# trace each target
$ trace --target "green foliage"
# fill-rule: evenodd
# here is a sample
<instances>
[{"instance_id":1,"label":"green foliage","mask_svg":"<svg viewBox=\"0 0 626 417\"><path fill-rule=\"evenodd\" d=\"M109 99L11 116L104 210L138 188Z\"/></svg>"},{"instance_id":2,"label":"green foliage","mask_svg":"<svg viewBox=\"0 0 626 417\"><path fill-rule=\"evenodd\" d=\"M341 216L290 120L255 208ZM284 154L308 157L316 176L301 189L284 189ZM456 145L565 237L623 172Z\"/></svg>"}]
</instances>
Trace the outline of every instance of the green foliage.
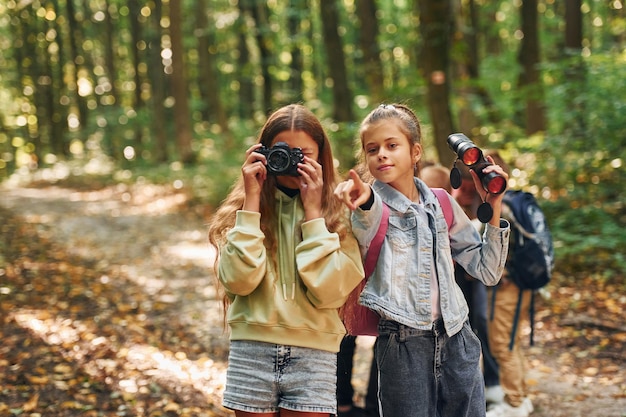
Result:
<instances>
[{"instance_id":1,"label":"green foliage","mask_svg":"<svg viewBox=\"0 0 626 417\"><path fill-rule=\"evenodd\" d=\"M263 87L272 84L271 106L297 101L305 104L320 117L330 137L340 173L344 173L356 163L359 122L375 104L366 80L355 1L338 1L341 33L356 120L340 124L330 119L334 103L330 66L321 33L320 1L267 2L267 25L261 24L237 2L218 0L206 3L209 24L205 32L194 27L197 2L183 1L185 54L194 137L192 148L198 159L195 165L181 164L178 160L171 85L172 76L169 44L156 21L153 2L141 7L141 40L133 44L131 8L118 0L110 3L111 36L105 36L107 16L92 2L77 11L75 26L70 28L66 3L8 3L0 9L0 134L0 180L14 175L81 186L81 182L102 185L118 182L168 183L188 191L200 203L214 207L222 200L239 174L244 150L253 142L266 114ZM626 25L620 11L600 0L583 0L584 48L574 57L567 57L563 49L564 3L539 1L542 68L548 129L529 137L524 133L525 92L519 89L520 2L478 2L478 29L459 12L456 31L475 30L479 35L479 77L467 80L457 76L450 94L454 118L470 107L476 128L470 134L479 145L499 150L512 166L511 185L528 189L544 199L558 245L557 258L560 266L623 273L624 261L619 249L624 243L619 231L626 224L623 192L626 137L626 89L624 39ZM423 121L425 158L434 157L429 111L424 105L428 81L421 75L419 23L419 7L410 1L377 2L378 37L385 95L375 100L408 103ZM197 38L210 35L209 51L219 78L212 85L228 116L228 132L201 92L199 75L205 70ZM157 162L154 106L163 105L168 162ZM453 68L468 54L467 44L456 42L451 55ZM292 82L295 59L301 59L299 70L302 92ZM156 87L163 86L163 103L154 103ZM269 60L267 81L263 79L262 59ZM259 41L268 50L269 56L261 58ZM110 46L114 55L111 63L105 59ZM82 109L87 118L76 125ZM137 103L136 89L141 89L141 103ZM467 89L480 93L466 98ZM71 39L79 40L73 52ZM132 62L135 51L140 63ZM595 247L601 255L591 256Z\"/></svg>"},{"instance_id":2,"label":"green foliage","mask_svg":"<svg viewBox=\"0 0 626 417\"><path fill-rule=\"evenodd\" d=\"M624 223L620 224L616 218L602 209L594 206L588 206L572 209L568 206L566 200L542 204L554 235L556 258L556 269L561 273L566 275L577 276L582 272L607 278L611 278L617 274L626 275L626 257L623 250L626 245L626 237L623 232Z\"/></svg>"},{"instance_id":3,"label":"green foliage","mask_svg":"<svg viewBox=\"0 0 626 417\"><path fill-rule=\"evenodd\" d=\"M551 82L547 90L551 123L550 130L539 144L519 142L521 151L533 152L534 167L532 181L542 189L542 194L550 200L548 212L557 243L556 252L560 267L572 273L577 269L599 272L607 276L626 273L626 260L622 248L626 247L626 238L622 232L626 222L626 209L624 205L623 186L626 176L624 168L626 140L626 121L623 116L626 105L626 80L623 74L626 55L618 56L608 53L593 56L583 61L578 58L546 68L546 78ZM578 68L577 74L572 74L572 68Z\"/></svg>"}]
</instances>

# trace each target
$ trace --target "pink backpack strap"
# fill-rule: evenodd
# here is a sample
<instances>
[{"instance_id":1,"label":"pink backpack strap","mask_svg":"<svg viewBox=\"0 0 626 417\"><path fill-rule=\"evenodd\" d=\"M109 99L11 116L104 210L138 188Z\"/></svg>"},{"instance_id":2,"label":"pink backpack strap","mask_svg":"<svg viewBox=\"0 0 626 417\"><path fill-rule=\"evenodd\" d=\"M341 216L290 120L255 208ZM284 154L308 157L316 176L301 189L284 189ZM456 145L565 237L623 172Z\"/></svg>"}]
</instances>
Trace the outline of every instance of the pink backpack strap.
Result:
<instances>
[{"instance_id":1,"label":"pink backpack strap","mask_svg":"<svg viewBox=\"0 0 626 417\"><path fill-rule=\"evenodd\" d=\"M448 195L447 191L441 188L431 188L431 189L437 198L441 207L449 230L451 228L454 218L452 206L450 201Z\"/></svg>"},{"instance_id":2,"label":"pink backpack strap","mask_svg":"<svg viewBox=\"0 0 626 417\"><path fill-rule=\"evenodd\" d=\"M383 201L383 206L382 217L376 234L371 242L364 262L365 278L368 278L373 272L376 266L378 258L388 227L389 212L389 208Z\"/></svg>"}]
</instances>

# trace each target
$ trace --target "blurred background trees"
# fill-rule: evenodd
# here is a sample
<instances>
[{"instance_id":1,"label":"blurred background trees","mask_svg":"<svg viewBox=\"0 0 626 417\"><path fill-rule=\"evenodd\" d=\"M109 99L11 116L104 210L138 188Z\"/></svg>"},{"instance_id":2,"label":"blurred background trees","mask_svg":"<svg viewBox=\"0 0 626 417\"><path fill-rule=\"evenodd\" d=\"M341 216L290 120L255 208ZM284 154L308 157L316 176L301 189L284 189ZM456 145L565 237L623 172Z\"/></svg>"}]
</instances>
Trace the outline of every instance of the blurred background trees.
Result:
<instances>
[{"instance_id":1,"label":"blurred background trees","mask_svg":"<svg viewBox=\"0 0 626 417\"><path fill-rule=\"evenodd\" d=\"M354 165L355 135L361 118L381 102L404 102L414 108L424 123L426 157L450 165L455 157L446 144L447 135L460 130L481 146L498 149L514 168L511 186L528 189L542 198L557 234L557 254L603 276L625 270L622 229L626 223L623 192L626 134L626 7L623 0L393 0L292 0L288 1L226 0L41 0L23 1L7 0L0 3L0 179L34 173L54 182L78 175L107 175L118 181L150 176L166 181L178 179L208 205L218 203L239 171L243 149L252 143L267 113L283 104L300 101L320 116L331 135L341 171Z\"/></svg>"}]
</instances>

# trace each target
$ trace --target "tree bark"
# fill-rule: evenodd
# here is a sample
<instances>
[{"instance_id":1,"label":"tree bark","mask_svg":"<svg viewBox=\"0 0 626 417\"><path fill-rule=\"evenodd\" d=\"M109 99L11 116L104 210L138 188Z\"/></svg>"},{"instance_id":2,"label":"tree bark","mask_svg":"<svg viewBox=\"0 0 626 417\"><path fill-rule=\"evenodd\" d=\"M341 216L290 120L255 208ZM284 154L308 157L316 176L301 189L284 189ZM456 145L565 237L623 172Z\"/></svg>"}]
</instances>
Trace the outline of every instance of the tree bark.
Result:
<instances>
[{"instance_id":1,"label":"tree bark","mask_svg":"<svg viewBox=\"0 0 626 417\"><path fill-rule=\"evenodd\" d=\"M538 27L538 0L523 0L521 10L521 27L523 35L518 56L518 61L522 68L518 81L518 85L522 91L525 98L525 132L529 135L546 130L546 121L544 99L544 95L539 64L541 60L540 55L540 51Z\"/></svg>"},{"instance_id":2,"label":"tree bark","mask_svg":"<svg viewBox=\"0 0 626 417\"><path fill-rule=\"evenodd\" d=\"M255 23L255 38L259 49L261 72L263 80L263 114L269 114L273 109L273 81L270 69L274 61L273 55L269 47L271 43L268 38L270 31L268 17L268 7L265 1L241 0L241 7L250 13Z\"/></svg>"},{"instance_id":3,"label":"tree bark","mask_svg":"<svg viewBox=\"0 0 626 417\"><path fill-rule=\"evenodd\" d=\"M166 118L164 106L166 91L166 80L161 55L161 39L162 33L160 21L163 13L161 0L154 0L154 10L152 11L151 30L149 38L148 56L148 71L151 82L152 124L152 130L155 137L154 150L155 160L159 162L165 162L169 160L168 139L168 135L165 123Z\"/></svg>"},{"instance_id":4,"label":"tree bark","mask_svg":"<svg viewBox=\"0 0 626 417\"><path fill-rule=\"evenodd\" d=\"M186 75L184 65L184 51L182 35L182 13L181 0L170 0L170 35L172 46L172 71L171 78L174 100L174 121L176 130L177 148L180 160L185 163L191 163L195 162L195 156L192 149L192 142L193 134L188 99L189 94Z\"/></svg>"},{"instance_id":5,"label":"tree bark","mask_svg":"<svg viewBox=\"0 0 626 417\"><path fill-rule=\"evenodd\" d=\"M450 0L418 0L420 19L420 30L423 45L421 53L422 71L427 83L427 101L433 129L435 147L437 151L439 161L446 166L451 166L455 158L454 154L450 150L447 144L447 138L450 134L455 132L449 101L450 92L449 65L450 35L452 24L452 10Z\"/></svg>"},{"instance_id":6,"label":"tree bark","mask_svg":"<svg viewBox=\"0 0 626 417\"><path fill-rule=\"evenodd\" d=\"M342 43L337 29L339 26L339 18L336 0L328 0L323 2L320 8L321 14L324 44L327 56L327 66L332 83L333 103L333 116L335 121L342 122L354 121L352 106L352 94L349 86Z\"/></svg>"},{"instance_id":7,"label":"tree bark","mask_svg":"<svg viewBox=\"0 0 626 417\"><path fill-rule=\"evenodd\" d=\"M300 47L302 35L300 29L301 21L300 17L307 8L306 0L291 0L290 3L291 4L288 18L288 26L290 35L289 48L291 53L291 57L289 85L290 94L287 96L291 97L290 102L302 100L304 96L302 76L304 68L303 55Z\"/></svg>"},{"instance_id":8,"label":"tree bark","mask_svg":"<svg viewBox=\"0 0 626 417\"><path fill-rule=\"evenodd\" d=\"M581 0L565 0L565 45L564 56L567 61L565 65L565 72L566 78L565 83L570 92L567 96L568 101L567 108L571 109L572 116L567 128L572 136L580 138L584 137L586 129L585 114L586 116L586 107L584 101L577 92L582 90L586 81L586 70L584 61L581 55L583 36L583 30L581 6Z\"/></svg>"},{"instance_id":9,"label":"tree bark","mask_svg":"<svg viewBox=\"0 0 626 417\"><path fill-rule=\"evenodd\" d=\"M356 14L360 22L359 41L361 49L363 53L364 68L364 74L372 101L379 102L384 98L384 80L382 63L380 57L380 49L377 38L379 33L378 19L376 15L377 8L374 0L356 0Z\"/></svg>"},{"instance_id":10,"label":"tree bark","mask_svg":"<svg viewBox=\"0 0 626 417\"><path fill-rule=\"evenodd\" d=\"M198 53L199 59L198 86L204 105L203 112L205 120L216 123L220 127L221 135L225 141L224 145L227 149L233 147L232 138L229 133L228 120L220 96L220 75L217 69L213 54L210 49L214 42L212 34L212 26L209 21L206 4L206 0L196 0L196 28L198 35Z\"/></svg>"},{"instance_id":11,"label":"tree bark","mask_svg":"<svg viewBox=\"0 0 626 417\"><path fill-rule=\"evenodd\" d=\"M82 127L86 126L88 110L86 99L79 94L78 78L78 74L86 58L79 50L79 45L81 45L84 37L76 18L76 11L73 1L67 1L66 4L68 23L69 41L72 69L73 71L70 76L71 83L75 85L68 89L75 92L74 99L78 109L78 117Z\"/></svg>"},{"instance_id":12,"label":"tree bark","mask_svg":"<svg viewBox=\"0 0 626 417\"><path fill-rule=\"evenodd\" d=\"M133 78L135 87L134 92L134 108L136 113L139 113L144 106L142 95L141 58L138 46L142 39L141 26L139 21L140 13L140 6L138 0L128 0L131 41L131 49L133 69ZM141 150L143 150L143 127L138 123L134 123L134 139L135 145L138 150L137 154L141 156Z\"/></svg>"}]
</instances>

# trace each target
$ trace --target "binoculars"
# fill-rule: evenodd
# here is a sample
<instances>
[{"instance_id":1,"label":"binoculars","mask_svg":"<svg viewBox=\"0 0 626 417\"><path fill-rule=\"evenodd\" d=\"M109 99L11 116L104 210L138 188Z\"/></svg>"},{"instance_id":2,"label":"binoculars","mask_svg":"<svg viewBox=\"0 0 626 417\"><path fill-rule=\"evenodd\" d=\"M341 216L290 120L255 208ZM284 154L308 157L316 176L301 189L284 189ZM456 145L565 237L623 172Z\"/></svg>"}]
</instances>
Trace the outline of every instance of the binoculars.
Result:
<instances>
[{"instance_id":1,"label":"binoculars","mask_svg":"<svg viewBox=\"0 0 626 417\"><path fill-rule=\"evenodd\" d=\"M499 194L505 191L506 187L506 179L498 173L490 172L486 174L482 172L485 167L493 164L486 160L481 149L474 144L468 137L461 133L455 133L448 136L447 141L450 148L457 154L458 160L460 160L471 170L475 172L480 180L485 191L492 194ZM456 168L451 175L451 184L454 189L459 188L461 184L461 180L459 172Z\"/></svg>"}]
</instances>

